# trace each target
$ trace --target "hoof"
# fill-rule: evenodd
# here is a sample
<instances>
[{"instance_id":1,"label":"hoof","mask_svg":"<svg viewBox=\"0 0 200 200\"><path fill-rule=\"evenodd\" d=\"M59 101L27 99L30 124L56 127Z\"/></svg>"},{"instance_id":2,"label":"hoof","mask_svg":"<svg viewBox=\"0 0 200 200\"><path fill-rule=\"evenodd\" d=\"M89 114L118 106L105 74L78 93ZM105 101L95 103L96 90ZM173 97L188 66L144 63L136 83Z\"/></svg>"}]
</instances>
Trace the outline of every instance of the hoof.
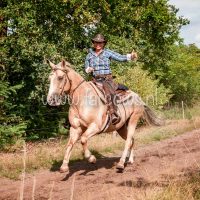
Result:
<instances>
[{"instance_id":1,"label":"hoof","mask_svg":"<svg viewBox=\"0 0 200 200\"><path fill-rule=\"evenodd\" d=\"M126 163L129 165L133 165L134 163L134 161L130 160Z\"/></svg>"},{"instance_id":2,"label":"hoof","mask_svg":"<svg viewBox=\"0 0 200 200\"><path fill-rule=\"evenodd\" d=\"M67 166L62 165L60 168L60 173L70 172L69 171L69 167Z\"/></svg>"},{"instance_id":3,"label":"hoof","mask_svg":"<svg viewBox=\"0 0 200 200\"><path fill-rule=\"evenodd\" d=\"M96 159L94 155L91 155L88 160L89 163L94 163L92 164L96 163Z\"/></svg>"},{"instance_id":4,"label":"hoof","mask_svg":"<svg viewBox=\"0 0 200 200\"><path fill-rule=\"evenodd\" d=\"M118 170L124 170L124 164L118 163L116 167Z\"/></svg>"}]
</instances>

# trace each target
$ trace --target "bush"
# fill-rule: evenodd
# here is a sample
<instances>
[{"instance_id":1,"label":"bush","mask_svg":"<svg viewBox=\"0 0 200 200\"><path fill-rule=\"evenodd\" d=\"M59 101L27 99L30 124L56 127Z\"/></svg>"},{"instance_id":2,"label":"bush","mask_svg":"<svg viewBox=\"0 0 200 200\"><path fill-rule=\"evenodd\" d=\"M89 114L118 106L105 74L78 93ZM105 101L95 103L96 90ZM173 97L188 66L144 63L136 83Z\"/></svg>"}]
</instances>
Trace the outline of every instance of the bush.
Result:
<instances>
[{"instance_id":1,"label":"bush","mask_svg":"<svg viewBox=\"0 0 200 200\"><path fill-rule=\"evenodd\" d=\"M129 64L128 68L118 75L117 81L124 84L130 88L133 91L139 94L145 103L156 108L162 108L164 104L166 104L170 99L172 95L170 90L165 88L162 84L159 84L159 81L154 79L151 75L149 75L147 71L142 70L140 66L136 66L133 64Z\"/></svg>"}]
</instances>

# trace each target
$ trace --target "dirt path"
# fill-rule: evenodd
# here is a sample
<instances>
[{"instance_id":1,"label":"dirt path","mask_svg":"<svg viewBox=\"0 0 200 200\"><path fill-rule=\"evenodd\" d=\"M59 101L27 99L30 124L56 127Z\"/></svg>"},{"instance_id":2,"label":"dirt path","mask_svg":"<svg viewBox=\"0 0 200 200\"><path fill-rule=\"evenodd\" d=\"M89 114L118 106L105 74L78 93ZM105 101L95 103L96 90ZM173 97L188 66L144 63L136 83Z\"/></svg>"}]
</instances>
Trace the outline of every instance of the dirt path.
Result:
<instances>
[{"instance_id":1,"label":"dirt path","mask_svg":"<svg viewBox=\"0 0 200 200\"><path fill-rule=\"evenodd\" d=\"M110 200L119 199L139 199L147 194L149 188L153 188L157 189L172 180L185 173L196 170L200 171L200 129L198 129L167 140L162 141L140 148L135 151L135 156L136 156L134 165L127 165L123 173L117 173L114 166L119 159L120 154L116 157L106 157L98 160L95 165L88 164L86 161L82 161L75 163L70 166L70 172L68 175L59 173L58 171L54 171L42 170L30 175L26 175L24 190L24 199L46 199L59 200L63 199L86 200L101 200L106 199ZM16 181L5 179L0 179L0 199L8 199L10 200L19 199L19 193L21 185L21 181Z\"/></svg>"}]
</instances>

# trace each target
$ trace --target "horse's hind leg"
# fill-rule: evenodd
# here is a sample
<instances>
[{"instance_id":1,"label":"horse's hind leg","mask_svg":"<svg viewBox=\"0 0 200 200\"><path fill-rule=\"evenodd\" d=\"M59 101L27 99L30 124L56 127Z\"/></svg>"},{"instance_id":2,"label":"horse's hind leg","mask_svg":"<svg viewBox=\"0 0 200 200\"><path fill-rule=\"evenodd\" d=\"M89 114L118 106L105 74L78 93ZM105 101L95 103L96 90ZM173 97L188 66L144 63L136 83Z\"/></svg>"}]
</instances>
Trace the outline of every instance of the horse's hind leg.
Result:
<instances>
[{"instance_id":1,"label":"horse's hind leg","mask_svg":"<svg viewBox=\"0 0 200 200\"><path fill-rule=\"evenodd\" d=\"M71 153L73 147L75 143L76 143L80 136L82 132L82 129L80 127L75 129L76 128L70 127L70 137L68 142L67 147L64 158L62 165L60 168L60 172L68 172L69 170L68 163L69 165L69 160Z\"/></svg>"},{"instance_id":2,"label":"horse's hind leg","mask_svg":"<svg viewBox=\"0 0 200 200\"><path fill-rule=\"evenodd\" d=\"M134 138L132 138L132 142L130 148L130 153L128 163L133 164L134 162Z\"/></svg>"},{"instance_id":3,"label":"horse's hind leg","mask_svg":"<svg viewBox=\"0 0 200 200\"><path fill-rule=\"evenodd\" d=\"M125 140L127 139L127 132L128 134L127 124L124 124L121 128L117 130L118 134Z\"/></svg>"},{"instance_id":4,"label":"horse's hind leg","mask_svg":"<svg viewBox=\"0 0 200 200\"><path fill-rule=\"evenodd\" d=\"M136 107L134 111L129 120L127 130L127 136L125 144L125 147L122 155L118 164L117 163L117 168L120 169L124 169L124 165L126 158L128 154L129 149L131 148L131 153L130 155L131 157L132 155L132 159L130 156L130 159L128 159L132 162L133 161L133 138L136 126L138 121L141 116L143 111L142 107Z\"/></svg>"},{"instance_id":5,"label":"horse's hind leg","mask_svg":"<svg viewBox=\"0 0 200 200\"><path fill-rule=\"evenodd\" d=\"M126 124L118 130L117 131L120 136L125 140L127 139L128 127L128 125ZM134 138L132 138L131 143L129 150L130 151L129 158L128 162L131 163L135 162L134 161L134 147L133 149L134 145Z\"/></svg>"}]
</instances>

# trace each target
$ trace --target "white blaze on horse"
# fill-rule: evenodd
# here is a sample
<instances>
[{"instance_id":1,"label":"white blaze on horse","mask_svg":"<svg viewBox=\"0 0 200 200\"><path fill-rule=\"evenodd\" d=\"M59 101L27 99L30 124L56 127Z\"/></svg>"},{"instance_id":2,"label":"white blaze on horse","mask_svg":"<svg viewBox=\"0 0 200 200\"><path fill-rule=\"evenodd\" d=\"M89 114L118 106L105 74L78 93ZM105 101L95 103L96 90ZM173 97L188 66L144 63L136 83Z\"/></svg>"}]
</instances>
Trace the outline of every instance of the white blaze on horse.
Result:
<instances>
[{"instance_id":1,"label":"white blaze on horse","mask_svg":"<svg viewBox=\"0 0 200 200\"><path fill-rule=\"evenodd\" d=\"M95 163L96 159L94 155L92 155L88 148L87 142L90 137L105 132L117 131L120 136L125 140L125 145L123 153L117 165L117 169L123 170L126 158L130 150L128 163L133 163L134 154L133 150L134 140L134 134L137 123L140 118L145 119L149 124L156 125L161 125L162 122L154 113L140 98L137 94L129 90L129 97L125 100L117 104L117 111L121 118L120 122L115 125L109 123L109 117L107 111L107 105L101 99L97 89L94 85L87 81L73 69L71 67L69 63L63 60L63 61L56 65L49 61L52 70L50 76L49 75L50 85L47 100L49 105L56 106L62 103L59 97L68 94L71 101L69 111L70 133L69 139L66 150L63 162L60 168L61 173L70 171L68 165L72 149L75 143L80 139L83 149L85 158L91 163Z\"/></svg>"}]
</instances>

